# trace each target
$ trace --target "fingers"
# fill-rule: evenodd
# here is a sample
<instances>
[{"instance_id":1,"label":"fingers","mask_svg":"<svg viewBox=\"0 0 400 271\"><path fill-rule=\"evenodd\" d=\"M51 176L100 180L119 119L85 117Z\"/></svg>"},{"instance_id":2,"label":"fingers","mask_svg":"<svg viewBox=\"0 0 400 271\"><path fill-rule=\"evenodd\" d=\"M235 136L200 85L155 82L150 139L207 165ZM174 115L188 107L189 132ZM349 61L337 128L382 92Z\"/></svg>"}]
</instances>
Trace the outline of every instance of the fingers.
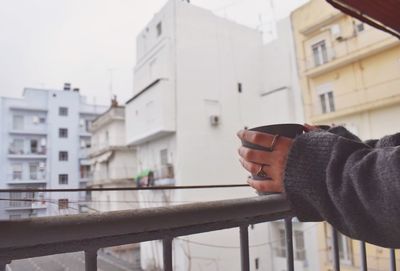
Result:
<instances>
[{"instance_id":1,"label":"fingers","mask_svg":"<svg viewBox=\"0 0 400 271\"><path fill-rule=\"evenodd\" d=\"M239 155L244 159L248 161L260 164L270 164L268 165L274 164L277 158L278 154L277 152L269 152L261 151L244 147L240 147L238 151Z\"/></svg>"},{"instance_id":2,"label":"fingers","mask_svg":"<svg viewBox=\"0 0 400 271\"><path fill-rule=\"evenodd\" d=\"M262 169L266 174L265 169L268 166L263 166L263 165L250 162L245 160L241 158L239 160L244 168L253 175L257 175L257 173L259 173Z\"/></svg>"},{"instance_id":3,"label":"fingers","mask_svg":"<svg viewBox=\"0 0 400 271\"><path fill-rule=\"evenodd\" d=\"M237 135L241 140L249 142L266 148L270 148L272 146L274 139L274 135L269 134L265 133L247 130L240 130L237 134ZM286 143L286 144L291 143L292 139L281 136L277 142L275 149L279 149L279 146Z\"/></svg>"},{"instance_id":4,"label":"fingers","mask_svg":"<svg viewBox=\"0 0 400 271\"><path fill-rule=\"evenodd\" d=\"M250 186L260 192L275 192L279 193L284 192L283 184L275 181L260 181L249 178L247 182L248 182Z\"/></svg>"}]
</instances>

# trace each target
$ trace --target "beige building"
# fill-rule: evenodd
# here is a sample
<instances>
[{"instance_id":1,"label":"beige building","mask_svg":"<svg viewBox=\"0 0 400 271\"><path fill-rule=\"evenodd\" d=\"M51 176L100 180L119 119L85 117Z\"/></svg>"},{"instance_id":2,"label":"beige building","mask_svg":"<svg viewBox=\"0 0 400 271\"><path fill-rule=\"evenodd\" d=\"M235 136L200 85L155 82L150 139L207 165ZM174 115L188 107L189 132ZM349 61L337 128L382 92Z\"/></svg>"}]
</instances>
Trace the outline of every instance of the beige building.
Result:
<instances>
[{"instance_id":1,"label":"beige building","mask_svg":"<svg viewBox=\"0 0 400 271\"><path fill-rule=\"evenodd\" d=\"M302 91L304 99L306 119L310 123L344 125L364 139L381 137L386 134L398 132L399 128L395 124L400 113L400 42L395 38L338 11L324 1L318 0L312 0L292 13L292 19Z\"/></svg>"},{"instance_id":2,"label":"beige building","mask_svg":"<svg viewBox=\"0 0 400 271\"><path fill-rule=\"evenodd\" d=\"M92 143L89 155L92 171L92 180L90 183L92 187L131 187L135 186L134 178L137 173L136 168L136 151L131 147L124 145L125 141L125 108L114 104L103 114L93 121L91 128L92 138ZM103 211L122 210L133 206L123 201L131 201L137 198L137 192L133 191L102 191L100 192L93 192L92 197L92 207L97 210Z\"/></svg>"},{"instance_id":3,"label":"beige building","mask_svg":"<svg viewBox=\"0 0 400 271\"><path fill-rule=\"evenodd\" d=\"M399 127L396 123L400 113L400 42L395 38L338 11L322 0L312 0L293 12L291 16L295 42L300 82L303 96L305 116L307 122L315 124L343 125L363 139L378 138L388 134L399 132ZM339 239L340 260L343 270L360 270L360 245L358 241L353 241L340 234ZM320 270L333 270L331 229L329 225L322 223L318 227L319 258L321 265ZM389 250L367 244L368 270L389 270Z\"/></svg>"},{"instance_id":4,"label":"beige building","mask_svg":"<svg viewBox=\"0 0 400 271\"><path fill-rule=\"evenodd\" d=\"M92 139L91 146L89 153L89 159L92 171L90 186L96 188L132 187L136 186L133 178L137 174L136 167L136 151L131 147L124 145L125 141L125 108L118 105L114 98L111 106L106 112L95 119L91 126ZM137 191L94 191L91 196L91 203L89 206L89 211L110 211L139 208L138 195ZM105 249L108 251L106 252L133 264L138 260L139 248L138 244L132 244Z\"/></svg>"}]
</instances>

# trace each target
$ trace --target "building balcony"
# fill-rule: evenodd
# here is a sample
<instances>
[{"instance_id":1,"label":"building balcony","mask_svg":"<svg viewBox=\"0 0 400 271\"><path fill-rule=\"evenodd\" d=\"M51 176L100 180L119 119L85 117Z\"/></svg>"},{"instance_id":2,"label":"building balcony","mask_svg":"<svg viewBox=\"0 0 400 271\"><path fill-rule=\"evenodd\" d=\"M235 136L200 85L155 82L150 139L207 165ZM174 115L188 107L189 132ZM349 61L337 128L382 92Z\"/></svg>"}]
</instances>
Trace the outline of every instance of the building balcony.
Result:
<instances>
[{"instance_id":1,"label":"building balcony","mask_svg":"<svg viewBox=\"0 0 400 271\"><path fill-rule=\"evenodd\" d=\"M12 185L33 184L44 184L48 182L47 177L45 172L35 172L31 173L19 172L15 172L10 174L9 173L7 180L7 184Z\"/></svg>"},{"instance_id":2,"label":"building balcony","mask_svg":"<svg viewBox=\"0 0 400 271\"><path fill-rule=\"evenodd\" d=\"M47 126L45 125L43 125L37 128L36 127L19 129L10 129L9 132L10 134L15 135L47 135Z\"/></svg>"},{"instance_id":3,"label":"building balcony","mask_svg":"<svg viewBox=\"0 0 400 271\"><path fill-rule=\"evenodd\" d=\"M47 150L45 147L41 149L35 150L31 150L17 149L10 146L9 150L8 151L8 158L11 158L15 159L19 158L26 159L46 159L47 157Z\"/></svg>"},{"instance_id":4,"label":"building balcony","mask_svg":"<svg viewBox=\"0 0 400 271\"><path fill-rule=\"evenodd\" d=\"M13 260L55 254L79 251L85 251L85 266L87 271L97 270L97 252L99 248L157 240L162 240L163 255L162 270L169 271L174 270L173 256L174 248L174 239L183 236L238 227L238 237L241 245L236 249L240 251L241 270L248 271L250 266L249 226L255 224L274 221L283 219L283 227L281 245L274 245L274 250L280 259L285 260L286 270L302 270L297 263L299 257L303 257L304 250L293 246L295 241L292 220L292 212L284 196L280 195L269 195L259 197L186 204L171 206L99 213L71 215L55 218L44 217L34 218L17 221L2 221L0 235L0 256L0 270L6 270L6 265ZM336 229L331 229L333 246L327 250L329 261L335 270L340 270L340 262L343 257L343 251L339 250L340 238ZM358 267L366 271L367 261L365 243L360 241L360 259L357 263ZM394 249L389 249L390 256L385 260L393 266L397 263ZM37 234L39 231L45 235Z\"/></svg>"},{"instance_id":5,"label":"building balcony","mask_svg":"<svg viewBox=\"0 0 400 271\"><path fill-rule=\"evenodd\" d=\"M351 38L335 42L332 47L327 47L324 56L319 56L319 59L312 55L307 55L304 64L304 72L307 77L314 78L321 75L335 70L355 62L369 57L399 45L398 40L383 33L364 33L360 35L371 35L374 42L364 43L357 42L360 38L356 36Z\"/></svg>"},{"instance_id":6,"label":"building balcony","mask_svg":"<svg viewBox=\"0 0 400 271\"><path fill-rule=\"evenodd\" d=\"M90 131L93 132L97 131L100 127L102 127L112 121L117 120L123 121L125 118L125 111L124 107L111 107L108 111L96 118L93 122L91 126Z\"/></svg>"},{"instance_id":7,"label":"building balcony","mask_svg":"<svg viewBox=\"0 0 400 271\"><path fill-rule=\"evenodd\" d=\"M152 140L174 133L176 129L175 98L175 93L172 83L167 79L157 79L141 90L133 97L128 101L125 108L126 112L126 118L127 142L129 145L133 145Z\"/></svg>"},{"instance_id":8,"label":"building balcony","mask_svg":"<svg viewBox=\"0 0 400 271\"><path fill-rule=\"evenodd\" d=\"M8 205L5 209L8 211L24 210L39 209L46 209L48 206L47 202L40 196L36 195L35 193L23 192L13 192L9 194L9 198Z\"/></svg>"}]
</instances>

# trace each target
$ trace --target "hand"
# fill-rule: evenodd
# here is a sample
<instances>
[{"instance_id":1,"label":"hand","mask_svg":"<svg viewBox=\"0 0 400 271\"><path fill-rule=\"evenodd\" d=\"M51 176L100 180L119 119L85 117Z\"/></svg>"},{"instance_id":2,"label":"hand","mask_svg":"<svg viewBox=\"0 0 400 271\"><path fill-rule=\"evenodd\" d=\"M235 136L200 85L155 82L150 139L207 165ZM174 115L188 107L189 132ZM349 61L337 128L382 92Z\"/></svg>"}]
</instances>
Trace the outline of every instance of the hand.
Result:
<instances>
[{"instance_id":1,"label":"hand","mask_svg":"<svg viewBox=\"0 0 400 271\"><path fill-rule=\"evenodd\" d=\"M320 130L320 128L316 126L304 123L306 124L303 125L304 127L305 132L308 132Z\"/></svg>"},{"instance_id":2,"label":"hand","mask_svg":"<svg viewBox=\"0 0 400 271\"><path fill-rule=\"evenodd\" d=\"M248 180L249 185L260 192L284 192L284 187L283 180L284 176L284 172L286 165L288 153L293 143L292 139L280 136L272 152L261 151L248 148L241 146L238 151L241 158L239 159L243 167L253 175L257 174L263 165L263 171L273 180L264 181L254 180L250 177ZM237 134L240 139L251 143L265 147L271 147L274 136L269 134L246 130L240 130Z\"/></svg>"}]
</instances>

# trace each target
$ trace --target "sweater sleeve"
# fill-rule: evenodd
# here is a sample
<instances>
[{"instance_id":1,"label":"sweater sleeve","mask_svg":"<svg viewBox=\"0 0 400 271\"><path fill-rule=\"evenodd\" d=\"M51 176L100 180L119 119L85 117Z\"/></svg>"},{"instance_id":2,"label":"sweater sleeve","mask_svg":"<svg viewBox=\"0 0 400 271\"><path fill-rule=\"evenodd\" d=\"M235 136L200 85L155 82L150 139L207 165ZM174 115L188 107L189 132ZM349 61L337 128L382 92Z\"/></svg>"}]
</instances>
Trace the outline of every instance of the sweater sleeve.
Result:
<instances>
[{"instance_id":1,"label":"sweater sleeve","mask_svg":"<svg viewBox=\"0 0 400 271\"><path fill-rule=\"evenodd\" d=\"M319 221L326 220L341 232L353 238L388 247L400 247L400 204L399 200L400 194L400 147L372 148L365 144L344 138L333 133L310 132L297 137L289 154L285 174L285 191L294 212L301 221Z\"/></svg>"}]
</instances>

